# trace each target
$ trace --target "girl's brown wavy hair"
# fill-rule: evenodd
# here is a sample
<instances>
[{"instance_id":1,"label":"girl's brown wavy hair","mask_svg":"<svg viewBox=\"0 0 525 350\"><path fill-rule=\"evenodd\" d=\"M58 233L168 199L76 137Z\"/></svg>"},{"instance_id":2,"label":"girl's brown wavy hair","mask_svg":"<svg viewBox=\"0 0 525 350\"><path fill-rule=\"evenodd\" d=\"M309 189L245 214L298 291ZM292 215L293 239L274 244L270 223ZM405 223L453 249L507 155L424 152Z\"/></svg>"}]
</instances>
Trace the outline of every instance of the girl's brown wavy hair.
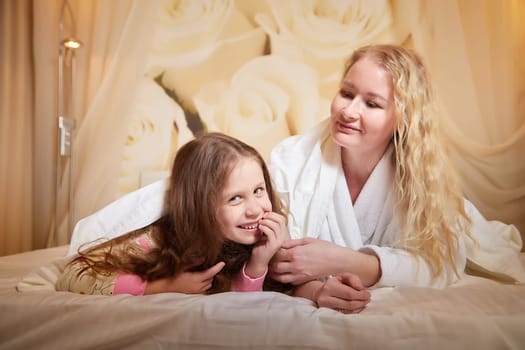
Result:
<instances>
[{"instance_id":1,"label":"girl's brown wavy hair","mask_svg":"<svg viewBox=\"0 0 525 350\"><path fill-rule=\"evenodd\" d=\"M253 158L260 164L273 211L284 215L280 200L274 192L268 169L263 158L254 148L235 138L219 133L206 133L184 145L177 153L174 161L165 204L165 215L152 225L155 247L146 253L132 245L116 246L117 239L105 243L106 249L102 251L99 246L80 254L95 271L115 271L133 273L148 281L171 276L186 270L198 271L207 269L220 261L226 262L225 267L215 276L213 285L207 294L230 291L232 278L239 273L251 254L252 247L225 240L217 217L221 193L232 170L241 158ZM264 288L286 292L288 287L272 281L267 281Z\"/></svg>"}]
</instances>

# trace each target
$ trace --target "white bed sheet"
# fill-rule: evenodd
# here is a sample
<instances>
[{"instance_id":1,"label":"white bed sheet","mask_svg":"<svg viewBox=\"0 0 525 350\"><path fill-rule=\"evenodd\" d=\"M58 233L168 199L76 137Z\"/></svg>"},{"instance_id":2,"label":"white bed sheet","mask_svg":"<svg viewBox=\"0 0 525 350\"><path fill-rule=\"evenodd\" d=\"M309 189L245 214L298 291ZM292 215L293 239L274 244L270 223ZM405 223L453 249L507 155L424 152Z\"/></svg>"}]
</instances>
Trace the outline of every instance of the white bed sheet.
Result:
<instances>
[{"instance_id":1,"label":"white bed sheet","mask_svg":"<svg viewBox=\"0 0 525 350\"><path fill-rule=\"evenodd\" d=\"M126 296L88 296L51 290L57 264L53 262L66 254L67 246L63 246L4 257L0 257L0 349L240 349L506 349L525 349L525 285L507 285L469 275L456 285L443 290L419 288L387 288L372 290L372 303L359 315L345 315L323 308L318 309L308 300L270 292L240 293L232 292L209 296L194 296L171 293L140 297ZM15 287L21 280L34 270L32 291L18 292ZM525 265L525 252L520 259Z\"/></svg>"}]
</instances>

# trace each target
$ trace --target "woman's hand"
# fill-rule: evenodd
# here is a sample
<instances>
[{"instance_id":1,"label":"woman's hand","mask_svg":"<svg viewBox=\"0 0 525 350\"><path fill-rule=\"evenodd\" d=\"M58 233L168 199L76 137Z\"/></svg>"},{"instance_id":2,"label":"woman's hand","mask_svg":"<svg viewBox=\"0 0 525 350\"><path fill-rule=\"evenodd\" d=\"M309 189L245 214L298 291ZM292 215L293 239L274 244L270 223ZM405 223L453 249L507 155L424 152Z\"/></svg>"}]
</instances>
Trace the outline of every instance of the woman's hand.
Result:
<instances>
[{"instance_id":1,"label":"woman's hand","mask_svg":"<svg viewBox=\"0 0 525 350\"><path fill-rule=\"evenodd\" d=\"M285 217L274 212L266 212L263 217L259 222L259 229L262 234L262 238L254 246L250 259L246 265L245 272L249 277L256 278L262 276L267 270L269 262L282 245L283 243L289 236Z\"/></svg>"},{"instance_id":2,"label":"woman's hand","mask_svg":"<svg viewBox=\"0 0 525 350\"><path fill-rule=\"evenodd\" d=\"M340 270L344 271L341 261L338 265L338 257L342 255L340 251L348 249L327 241L310 238L303 238L301 239L289 240L283 243L282 248L275 255L270 266L270 276L277 281L284 283L291 283L297 285L329 275L336 274Z\"/></svg>"},{"instance_id":3,"label":"woman's hand","mask_svg":"<svg viewBox=\"0 0 525 350\"><path fill-rule=\"evenodd\" d=\"M358 276L350 273L345 273L339 276L328 278L322 285L314 295L314 297L318 307L327 307L346 314L349 313L358 313L362 311L370 301L371 296L369 291L366 290Z\"/></svg>"},{"instance_id":4,"label":"woman's hand","mask_svg":"<svg viewBox=\"0 0 525 350\"><path fill-rule=\"evenodd\" d=\"M373 254L368 254L351 249L351 248L339 246L331 242L312 238L304 238L300 239L290 240L284 242L281 249L276 253L270 265L270 275L273 279L282 283L289 283L297 285L313 280L317 280L326 276L333 275L341 275L346 272L352 273L358 276L363 285L367 287L374 285L381 277L381 270L379 258Z\"/></svg>"},{"instance_id":5,"label":"woman's hand","mask_svg":"<svg viewBox=\"0 0 525 350\"><path fill-rule=\"evenodd\" d=\"M370 301L370 292L365 289L359 277L350 273L343 273L342 275L328 278L324 283L318 280L308 282L296 288L293 295L304 297L310 299L316 303L318 307L327 307L346 314L351 313L358 313L362 311Z\"/></svg>"},{"instance_id":6,"label":"woman's hand","mask_svg":"<svg viewBox=\"0 0 525 350\"><path fill-rule=\"evenodd\" d=\"M146 284L144 295L169 292L173 292L189 294L202 294L211 288L215 275L220 272L225 265L225 262L220 262L206 270L195 272L191 272L185 271L173 277L164 278L145 283Z\"/></svg>"}]
</instances>

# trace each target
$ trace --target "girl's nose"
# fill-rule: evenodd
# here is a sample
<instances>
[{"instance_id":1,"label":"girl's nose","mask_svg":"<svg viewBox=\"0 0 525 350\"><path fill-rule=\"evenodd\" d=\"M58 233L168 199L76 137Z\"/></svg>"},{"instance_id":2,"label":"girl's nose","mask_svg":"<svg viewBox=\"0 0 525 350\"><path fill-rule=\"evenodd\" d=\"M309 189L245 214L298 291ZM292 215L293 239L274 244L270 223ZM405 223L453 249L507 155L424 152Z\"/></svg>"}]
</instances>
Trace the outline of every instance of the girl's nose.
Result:
<instances>
[{"instance_id":1,"label":"girl's nose","mask_svg":"<svg viewBox=\"0 0 525 350\"><path fill-rule=\"evenodd\" d=\"M246 202L246 216L249 217L259 217L264 211L264 209L257 199L258 198L252 198Z\"/></svg>"}]
</instances>

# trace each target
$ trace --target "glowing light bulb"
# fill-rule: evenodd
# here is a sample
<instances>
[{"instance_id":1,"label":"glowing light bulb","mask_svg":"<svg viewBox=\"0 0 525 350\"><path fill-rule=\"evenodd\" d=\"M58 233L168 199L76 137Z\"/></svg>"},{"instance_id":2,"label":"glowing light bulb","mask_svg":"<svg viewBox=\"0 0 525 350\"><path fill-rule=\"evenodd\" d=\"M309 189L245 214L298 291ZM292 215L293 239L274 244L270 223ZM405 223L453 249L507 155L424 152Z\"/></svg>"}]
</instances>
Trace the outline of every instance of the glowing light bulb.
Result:
<instances>
[{"instance_id":1,"label":"glowing light bulb","mask_svg":"<svg viewBox=\"0 0 525 350\"><path fill-rule=\"evenodd\" d=\"M63 40L62 43L63 46L70 49L76 49L81 47L82 45L82 43L77 39L71 37Z\"/></svg>"}]
</instances>

